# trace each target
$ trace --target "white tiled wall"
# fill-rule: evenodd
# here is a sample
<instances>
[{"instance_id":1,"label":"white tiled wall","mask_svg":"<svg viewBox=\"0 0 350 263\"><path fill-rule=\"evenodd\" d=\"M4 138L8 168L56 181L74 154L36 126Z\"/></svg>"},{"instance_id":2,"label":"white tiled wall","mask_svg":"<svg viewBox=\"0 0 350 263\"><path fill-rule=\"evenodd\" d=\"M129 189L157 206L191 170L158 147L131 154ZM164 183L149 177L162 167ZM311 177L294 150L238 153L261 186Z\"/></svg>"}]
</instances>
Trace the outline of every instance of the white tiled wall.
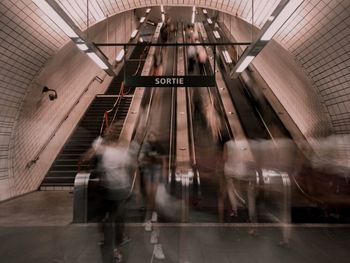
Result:
<instances>
[{"instance_id":1,"label":"white tiled wall","mask_svg":"<svg viewBox=\"0 0 350 263\"><path fill-rule=\"evenodd\" d=\"M111 78L107 77L102 85L94 82L56 134L37 162L29 169L25 167L36 155L57 126L67 113L69 109L87 86L91 79L97 76L104 77L105 73L96 66L85 54L78 50L72 42L68 43L48 60L38 76L32 81L22 84L27 93L19 95L15 108L10 105L5 105L7 116L11 117L7 124L4 117L0 118L2 136L4 147L0 149L4 152L5 158L1 158L0 169L1 173L0 178L0 200L2 200L37 189L50 166L83 112L97 93L102 93ZM132 11L108 18L109 39L118 42L127 42L132 31L136 26ZM98 42L106 42L107 36L106 30L107 20L89 29L89 39ZM47 94L41 94L42 88L46 85L58 92L58 99L50 102ZM112 62L115 57L116 49L111 48L104 50ZM7 96L1 96L1 100L6 100ZM18 79L16 74L13 79Z\"/></svg>"},{"instance_id":2,"label":"white tiled wall","mask_svg":"<svg viewBox=\"0 0 350 263\"><path fill-rule=\"evenodd\" d=\"M314 88L321 98L329 115L334 134L350 134L350 0L336 0L332 1L324 0L310 0L303 3L301 8L292 16L290 20L281 30L276 36L277 40L294 55L297 62L305 71L312 81Z\"/></svg>"}]
</instances>

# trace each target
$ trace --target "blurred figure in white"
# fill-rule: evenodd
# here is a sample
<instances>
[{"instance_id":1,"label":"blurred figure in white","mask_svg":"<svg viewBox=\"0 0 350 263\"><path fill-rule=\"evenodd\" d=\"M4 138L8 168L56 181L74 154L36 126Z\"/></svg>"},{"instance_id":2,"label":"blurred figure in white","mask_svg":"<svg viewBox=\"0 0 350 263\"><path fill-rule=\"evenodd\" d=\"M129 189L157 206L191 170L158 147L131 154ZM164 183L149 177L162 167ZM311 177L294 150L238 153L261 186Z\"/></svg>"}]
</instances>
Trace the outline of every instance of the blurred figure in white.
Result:
<instances>
[{"instance_id":1,"label":"blurred figure in white","mask_svg":"<svg viewBox=\"0 0 350 263\"><path fill-rule=\"evenodd\" d=\"M156 259L164 259L165 257L163 252L162 247L159 241L159 229L152 229L152 223L158 222L158 214L156 204L157 198L164 198L165 187L162 183L165 172L166 166L165 153L163 148L161 144L154 133L155 132L149 132L143 144L140 152L139 161L140 168L144 183L146 192L147 204L146 220L145 231L152 231L151 234L150 243L155 245L154 246L153 254Z\"/></svg>"},{"instance_id":2,"label":"blurred figure in white","mask_svg":"<svg viewBox=\"0 0 350 263\"><path fill-rule=\"evenodd\" d=\"M227 191L232 209L230 215L233 216L237 216L238 203L247 203L250 222L255 223L256 221L255 194L256 171L254 162L249 152L249 146L246 142L239 140L230 140L224 144L224 159L225 163L224 168L224 172L227 184ZM246 196L246 202L243 196Z\"/></svg>"},{"instance_id":3,"label":"blurred figure in white","mask_svg":"<svg viewBox=\"0 0 350 263\"><path fill-rule=\"evenodd\" d=\"M192 33L191 38L193 39L191 39L194 44L196 42L199 41L199 34L198 29L196 25L195 24L192 28Z\"/></svg>"},{"instance_id":4,"label":"blurred figure in white","mask_svg":"<svg viewBox=\"0 0 350 263\"><path fill-rule=\"evenodd\" d=\"M103 224L100 228L102 236L100 241L103 260L107 263L114 262L122 262L122 255L119 247L129 241L128 237L124 234L125 205L131 189L131 180L132 174L136 167L137 162L136 157L138 150L138 144L134 142L130 144L126 141L118 139L117 126L112 124L105 132L103 137L98 137L93 143L91 148L83 155L82 160L85 161L91 160L95 156L97 160L97 170L102 188L103 204L101 204L104 208L105 216L103 220Z\"/></svg>"},{"instance_id":5,"label":"blurred figure in white","mask_svg":"<svg viewBox=\"0 0 350 263\"><path fill-rule=\"evenodd\" d=\"M113 248L112 262L122 262L122 256L119 248L126 240L124 233L125 203L130 192L131 184L131 175L132 167L135 163L126 144L121 141L110 141L106 140L94 145L97 154L100 158L99 168L102 186L105 190L105 201L107 204L107 214L103 228L104 232L104 246ZM111 258L108 254L104 256L106 262L110 262Z\"/></svg>"},{"instance_id":6,"label":"blurred figure in white","mask_svg":"<svg viewBox=\"0 0 350 263\"><path fill-rule=\"evenodd\" d=\"M311 155L311 163L313 168L320 169L324 169L346 179L350 179L350 135L333 135L318 139L314 139L312 145L311 145L313 149L315 154Z\"/></svg>"},{"instance_id":7,"label":"blurred figure in white","mask_svg":"<svg viewBox=\"0 0 350 263\"><path fill-rule=\"evenodd\" d=\"M162 49L157 49L154 54L153 57L153 66L151 74L153 76L159 76L163 75L163 62Z\"/></svg>"},{"instance_id":8,"label":"blurred figure in white","mask_svg":"<svg viewBox=\"0 0 350 263\"><path fill-rule=\"evenodd\" d=\"M298 157L295 145L293 143L290 139L286 139L281 139L253 141L250 142L251 148L254 154L258 169L264 182L264 189L269 198L265 200L267 209L270 206L279 208L275 218L278 218L282 226L282 239L280 242L281 245L288 245L290 237L291 209L291 178L294 174L299 172Z\"/></svg>"},{"instance_id":9,"label":"blurred figure in white","mask_svg":"<svg viewBox=\"0 0 350 263\"><path fill-rule=\"evenodd\" d=\"M196 50L195 46L191 45L189 47L188 45L187 51L188 67L188 73L191 74L193 73L196 62ZM193 43L191 39L190 43Z\"/></svg>"},{"instance_id":10,"label":"blurred figure in white","mask_svg":"<svg viewBox=\"0 0 350 263\"><path fill-rule=\"evenodd\" d=\"M198 64L201 76L202 75L204 75L205 70L205 66L207 62L208 58L207 53L204 47L202 46L196 46ZM199 41L196 41L196 43L199 43Z\"/></svg>"}]
</instances>

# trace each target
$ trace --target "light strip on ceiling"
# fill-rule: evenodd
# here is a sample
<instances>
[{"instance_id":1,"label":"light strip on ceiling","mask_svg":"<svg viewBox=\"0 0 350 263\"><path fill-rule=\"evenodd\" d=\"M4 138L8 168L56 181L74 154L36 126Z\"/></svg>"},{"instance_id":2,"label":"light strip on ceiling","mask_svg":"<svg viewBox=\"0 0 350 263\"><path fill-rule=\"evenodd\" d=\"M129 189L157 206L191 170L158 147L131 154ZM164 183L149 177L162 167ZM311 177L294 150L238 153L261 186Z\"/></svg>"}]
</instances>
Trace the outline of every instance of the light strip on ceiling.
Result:
<instances>
[{"instance_id":1,"label":"light strip on ceiling","mask_svg":"<svg viewBox=\"0 0 350 263\"><path fill-rule=\"evenodd\" d=\"M147 8L146 10L146 14L149 14L151 10L151 8Z\"/></svg>"},{"instance_id":2,"label":"light strip on ceiling","mask_svg":"<svg viewBox=\"0 0 350 263\"><path fill-rule=\"evenodd\" d=\"M87 45L84 43L76 43L77 47L81 50L83 51L87 51L89 49Z\"/></svg>"},{"instance_id":3,"label":"light strip on ceiling","mask_svg":"<svg viewBox=\"0 0 350 263\"><path fill-rule=\"evenodd\" d=\"M223 50L222 53L224 57L226 63L228 64L232 63L232 60L227 50Z\"/></svg>"},{"instance_id":4,"label":"light strip on ceiling","mask_svg":"<svg viewBox=\"0 0 350 263\"><path fill-rule=\"evenodd\" d=\"M269 42L275 34L283 25L301 4L305 0L281 0L276 8L268 18L261 30L260 34L254 42L245 50L230 74L231 77L236 77L246 69L251 62L263 49Z\"/></svg>"},{"instance_id":5,"label":"light strip on ceiling","mask_svg":"<svg viewBox=\"0 0 350 263\"><path fill-rule=\"evenodd\" d=\"M269 20L274 19L270 26L268 28L265 32L260 39L263 41L267 41L271 39L287 20L295 11L301 4L304 0L290 0L276 18L272 17L271 16Z\"/></svg>"},{"instance_id":6,"label":"light strip on ceiling","mask_svg":"<svg viewBox=\"0 0 350 263\"><path fill-rule=\"evenodd\" d=\"M248 57L247 55L238 67L236 71L238 73L240 73L244 71L255 57L255 56L248 55Z\"/></svg>"},{"instance_id":7,"label":"light strip on ceiling","mask_svg":"<svg viewBox=\"0 0 350 263\"><path fill-rule=\"evenodd\" d=\"M125 49L124 48L120 50L116 58L116 60L118 63L121 62L124 57L125 53Z\"/></svg>"},{"instance_id":8,"label":"light strip on ceiling","mask_svg":"<svg viewBox=\"0 0 350 263\"><path fill-rule=\"evenodd\" d=\"M164 6L162 4L160 7L162 13L164 13Z\"/></svg>"},{"instance_id":9,"label":"light strip on ceiling","mask_svg":"<svg viewBox=\"0 0 350 263\"><path fill-rule=\"evenodd\" d=\"M191 23L194 24L195 20L196 8L194 5L192 9L192 14Z\"/></svg>"},{"instance_id":10,"label":"light strip on ceiling","mask_svg":"<svg viewBox=\"0 0 350 263\"><path fill-rule=\"evenodd\" d=\"M210 24L212 24L212 20L209 18L208 17L207 22Z\"/></svg>"},{"instance_id":11,"label":"light strip on ceiling","mask_svg":"<svg viewBox=\"0 0 350 263\"><path fill-rule=\"evenodd\" d=\"M45 0L31 0L54 22L67 36L68 36L71 38L77 38L79 37L75 32L63 19Z\"/></svg>"},{"instance_id":12,"label":"light strip on ceiling","mask_svg":"<svg viewBox=\"0 0 350 263\"><path fill-rule=\"evenodd\" d=\"M136 29L131 33L131 37L132 39L135 38L138 32L138 30Z\"/></svg>"},{"instance_id":13,"label":"light strip on ceiling","mask_svg":"<svg viewBox=\"0 0 350 263\"><path fill-rule=\"evenodd\" d=\"M105 70L109 68L108 67L96 53L92 52L87 52L89 53L86 53L100 68Z\"/></svg>"},{"instance_id":14,"label":"light strip on ceiling","mask_svg":"<svg viewBox=\"0 0 350 263\"><path fill-rule=\"evenodd\" d=\"M141 17L139 21L141 23L143 23L145 21L145 17Z\"/></svg>"},{"instance_id":15,"label":"light strip on ceiling","mask_svg":"<svg viewBox=\"0 0 350 263\"><path fill-rule=\"evenodd\" d=\"M207 10L205 9L201 10L203 11L203 14L207 14Z\"/></svg>"},{"instance_id":16,"label":"light strip on ceiling","mask_svg":"<svg viewBox=\"0 0 350 263\"><path fill-rule=\"evenodd\" d=\"M216 39L220 39L220 35L218 31L214 30L213 32L214 36Z\"/></svg>"}]
</instances>

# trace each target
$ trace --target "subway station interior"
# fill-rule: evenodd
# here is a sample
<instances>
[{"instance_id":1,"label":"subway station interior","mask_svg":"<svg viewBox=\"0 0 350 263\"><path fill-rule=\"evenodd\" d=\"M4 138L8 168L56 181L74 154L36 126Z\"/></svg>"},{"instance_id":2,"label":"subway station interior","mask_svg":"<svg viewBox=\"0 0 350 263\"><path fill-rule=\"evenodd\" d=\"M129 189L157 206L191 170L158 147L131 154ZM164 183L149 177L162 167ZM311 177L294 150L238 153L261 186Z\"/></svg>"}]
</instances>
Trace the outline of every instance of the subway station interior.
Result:
<instances>
[{"instance_id":1,"label":"subway station interior","mask_svg":"<svg viewBox=\"0 0 350 263\"><path fill-rule=\"evenodd\" d=\"M162 262L197 263L228 262L349 262L350 226L350 0L0 0L0 263L77 263Z\"/></svg>"}]
</instances>

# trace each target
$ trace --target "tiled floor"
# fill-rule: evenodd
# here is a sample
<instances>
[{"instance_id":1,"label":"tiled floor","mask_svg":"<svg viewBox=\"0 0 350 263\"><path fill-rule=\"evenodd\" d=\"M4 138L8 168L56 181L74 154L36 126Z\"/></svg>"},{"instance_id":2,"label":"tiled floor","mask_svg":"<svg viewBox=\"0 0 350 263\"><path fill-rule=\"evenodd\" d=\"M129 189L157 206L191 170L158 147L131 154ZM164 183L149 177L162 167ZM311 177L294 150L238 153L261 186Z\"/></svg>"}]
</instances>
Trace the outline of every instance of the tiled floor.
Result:
<instances>
[{"instance_id":1,"label":"tiled floor","mask_svg":"<svg viewBox=\"0 0 350 263\"><path fill-rule=\"evenodd\" d=\"M160 233L160 239L166 259L158 260L152 256L154 247L150 242L150 232L145 232L143 224L127 224L127 232L132 240L122 248L124 262L168 262L195 263L261 262L349 262L350 226L344 225L291 225L291 240L288 247L278 245L282 235L280 224L260 224L256 227L257 231L256 235L249 234L250 226L246 224L204 224L192 223L190 224L160 224L156 226ZM72 195L67 192L36 192L0 204L0 263L103 263L101 254L106 252L106 247L99 245L99 233L97 224L71 224L72 212Z\"/></svg>"}]
</instances>

